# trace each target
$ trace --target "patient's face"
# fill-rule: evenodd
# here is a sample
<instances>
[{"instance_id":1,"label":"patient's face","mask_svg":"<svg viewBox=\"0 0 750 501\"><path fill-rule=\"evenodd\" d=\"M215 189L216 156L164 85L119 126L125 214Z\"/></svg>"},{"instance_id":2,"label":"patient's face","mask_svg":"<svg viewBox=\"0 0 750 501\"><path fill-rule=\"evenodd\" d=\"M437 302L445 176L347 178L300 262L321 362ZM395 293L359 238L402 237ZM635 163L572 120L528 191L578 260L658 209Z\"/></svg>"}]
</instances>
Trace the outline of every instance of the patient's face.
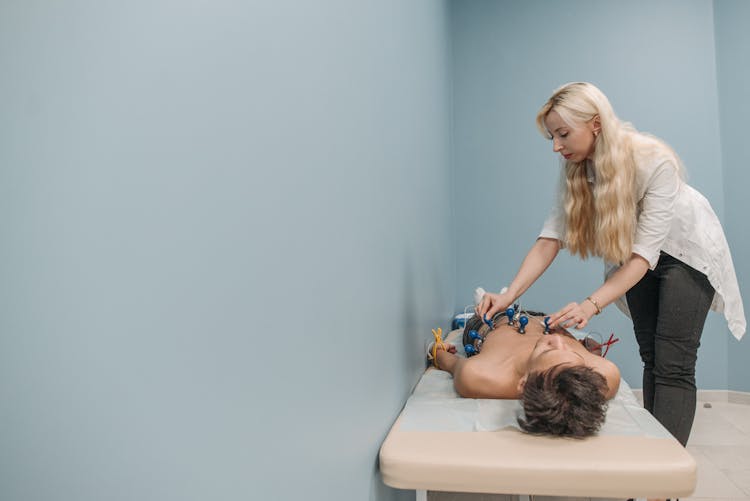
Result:
<instances>
[{"instance_id":1,"label":"patient's face","mask_svg":"<svg viewBox=\"0 0 750 501\"><path fill-rule=\"evenodd\" d=\"M561 365L566 367L584 365L585 363L583 357L578 353L573 350L569 344L565 342L563 336L556 334L550 334L541 336L534 347L529 358L528 369L529 372L541 372L555 366Z\"/></svg>"}]
</instances>

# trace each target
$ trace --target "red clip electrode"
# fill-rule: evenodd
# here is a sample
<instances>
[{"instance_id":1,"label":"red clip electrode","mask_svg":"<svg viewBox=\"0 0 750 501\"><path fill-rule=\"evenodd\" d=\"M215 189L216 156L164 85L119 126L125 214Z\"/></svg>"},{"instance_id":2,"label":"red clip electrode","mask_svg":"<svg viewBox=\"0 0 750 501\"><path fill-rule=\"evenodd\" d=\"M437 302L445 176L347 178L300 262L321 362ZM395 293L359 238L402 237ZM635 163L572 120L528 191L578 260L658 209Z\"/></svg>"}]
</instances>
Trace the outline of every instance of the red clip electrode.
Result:
<instances>
[{"instance_id":1,"label":"red clip electrode","mask_svg":"<svg viewBox=\"0 0 750 501\"><path fill-rule=\"evenodd\" d=\"M607 353L609 350L610 346L614 344L620 340L619 338L614 338L614 333L611 333L608 340L604 343L603 342L602 346L606 346L606 348L603 354L602 353L602 357L606 357Z\"/></svg>"}]
</instances>

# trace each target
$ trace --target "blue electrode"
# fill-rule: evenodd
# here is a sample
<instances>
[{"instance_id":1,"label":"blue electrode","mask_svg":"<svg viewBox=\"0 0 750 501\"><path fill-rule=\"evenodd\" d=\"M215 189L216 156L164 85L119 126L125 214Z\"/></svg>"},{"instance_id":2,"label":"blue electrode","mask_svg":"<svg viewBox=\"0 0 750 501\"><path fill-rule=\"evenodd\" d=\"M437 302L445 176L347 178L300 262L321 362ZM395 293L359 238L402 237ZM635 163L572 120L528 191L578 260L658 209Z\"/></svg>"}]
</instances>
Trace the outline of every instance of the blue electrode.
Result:
<instances>
[{"instance_id":1,"label":"blue electrode","mask_svg":"<svg viewBox=\"0 0 750 501\"><path fill-rule=\"evenodd\" d=\"M494 329L493 323L492 320L487 318L487 314L485 314L483 318L485 323L489 326L491 330Z\"/></svg>"},{"instance_id":2,"label":"blue electrode","mask_svg":"<svg viewBox=\"0 0 750 501\"><path fill-rule=\"evenodd\" d=\"M514 316L515 312L514 308L510 307L506 310L506 315L508 318L508 324L510 325L514 325Z\"/></svg>"},{"instance_id":3,"label":"blue electrode","mask_svg":"<svg viewBox=\"0 0 750 501\"><path fill-rule=\"evenodd\" d=\"M475 340L477 339L481 339L481 337L477 331L475 330L471 330L469 333L470 340L471 339Z\"/></svg>"},{"instance_id":4,"label":"blue electrode","mask_svg":"<svg viewBox=\"0 0 750 501\"><path fill-rule=\"evenodd\" d=\"M549 324L550 318L549 316L545 316L544 319L544 334L548 334L550 333L550 329Z\"/></svg>"},{"instance_id":5,"label":"blue electrode","mask_svg":"<svg viewBox=\"0 0 750 501\"><path fill-rule=\"evenodd\" d=\"M468 344L464 346L464 349L467 355L472 355L477 353L477 351L473 345L469 344Z\"/></svg>"},{"instance_id":6,"label":"blue electrode","mask_svg":"<svg viewBox=\"0 0 750 501\"><path fill-rule=\"evenodd\" d=\"M525 327L528 323L528 317L525 315L521 315L519 319L519 325L518 332L522 334L525 334Z\"/></svg>"}]
</instances>

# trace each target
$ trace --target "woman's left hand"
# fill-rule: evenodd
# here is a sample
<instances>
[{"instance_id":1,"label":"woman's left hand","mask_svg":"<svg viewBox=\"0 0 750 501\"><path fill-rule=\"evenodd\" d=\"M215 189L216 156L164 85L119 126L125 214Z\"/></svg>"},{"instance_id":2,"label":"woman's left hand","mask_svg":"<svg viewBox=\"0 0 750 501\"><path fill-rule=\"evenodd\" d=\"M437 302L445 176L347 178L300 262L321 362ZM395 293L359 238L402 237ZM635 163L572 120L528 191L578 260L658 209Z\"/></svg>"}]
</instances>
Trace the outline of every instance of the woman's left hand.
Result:
<instances>
[{"instance_id":1,"label":"woman's left hand","mask_svg":"<svg viewBox=\"0 0 750 501\"><path fill-rule=\"evenodd\" d=\"M581 303L572 302L550 316L549 326L553 328L558 327L566 328L573 327L578 329L582 329L587 325L589 320L596 312L594 305L587 302Z\"/></svg>"}]
</instances>

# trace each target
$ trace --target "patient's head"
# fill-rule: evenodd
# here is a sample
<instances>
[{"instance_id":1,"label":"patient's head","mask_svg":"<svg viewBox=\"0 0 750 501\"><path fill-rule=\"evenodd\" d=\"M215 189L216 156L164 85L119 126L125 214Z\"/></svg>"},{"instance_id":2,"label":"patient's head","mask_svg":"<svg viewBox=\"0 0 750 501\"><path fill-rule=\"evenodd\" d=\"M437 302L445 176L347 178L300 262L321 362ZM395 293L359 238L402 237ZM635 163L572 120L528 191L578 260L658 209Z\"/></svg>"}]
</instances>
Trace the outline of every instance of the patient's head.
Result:
<instances>
[{"instance_id":1,"label":"patient's head","mask_svg":"<svg viewBox=\"0 0 750 501\"><path fill-rule=\"evenodd\" d=\"M530 354L527 363L527 372L543 372L553 367L562 365L563 364L571 366L580 365L585 365L585 361L582 355L577 352L564 340L564 336L559 334L552 334L540 336Z\"/></svg>"},{"instance_id":2,"label":"patient's head","mask_svg":"<svg viewBox=\"0 0 750 501\"><path fill-rule=\"evenodd\" d=\"M561 364L540 372L530 372L526 378L521 398L526 418L518 418L519 424L524 431L534 434L544 434L582 438L592 435L599 430L605 419L607 404L606 394L607 384L603 376L589 367L582 365Z\"/></svg>"}]
</instances>

